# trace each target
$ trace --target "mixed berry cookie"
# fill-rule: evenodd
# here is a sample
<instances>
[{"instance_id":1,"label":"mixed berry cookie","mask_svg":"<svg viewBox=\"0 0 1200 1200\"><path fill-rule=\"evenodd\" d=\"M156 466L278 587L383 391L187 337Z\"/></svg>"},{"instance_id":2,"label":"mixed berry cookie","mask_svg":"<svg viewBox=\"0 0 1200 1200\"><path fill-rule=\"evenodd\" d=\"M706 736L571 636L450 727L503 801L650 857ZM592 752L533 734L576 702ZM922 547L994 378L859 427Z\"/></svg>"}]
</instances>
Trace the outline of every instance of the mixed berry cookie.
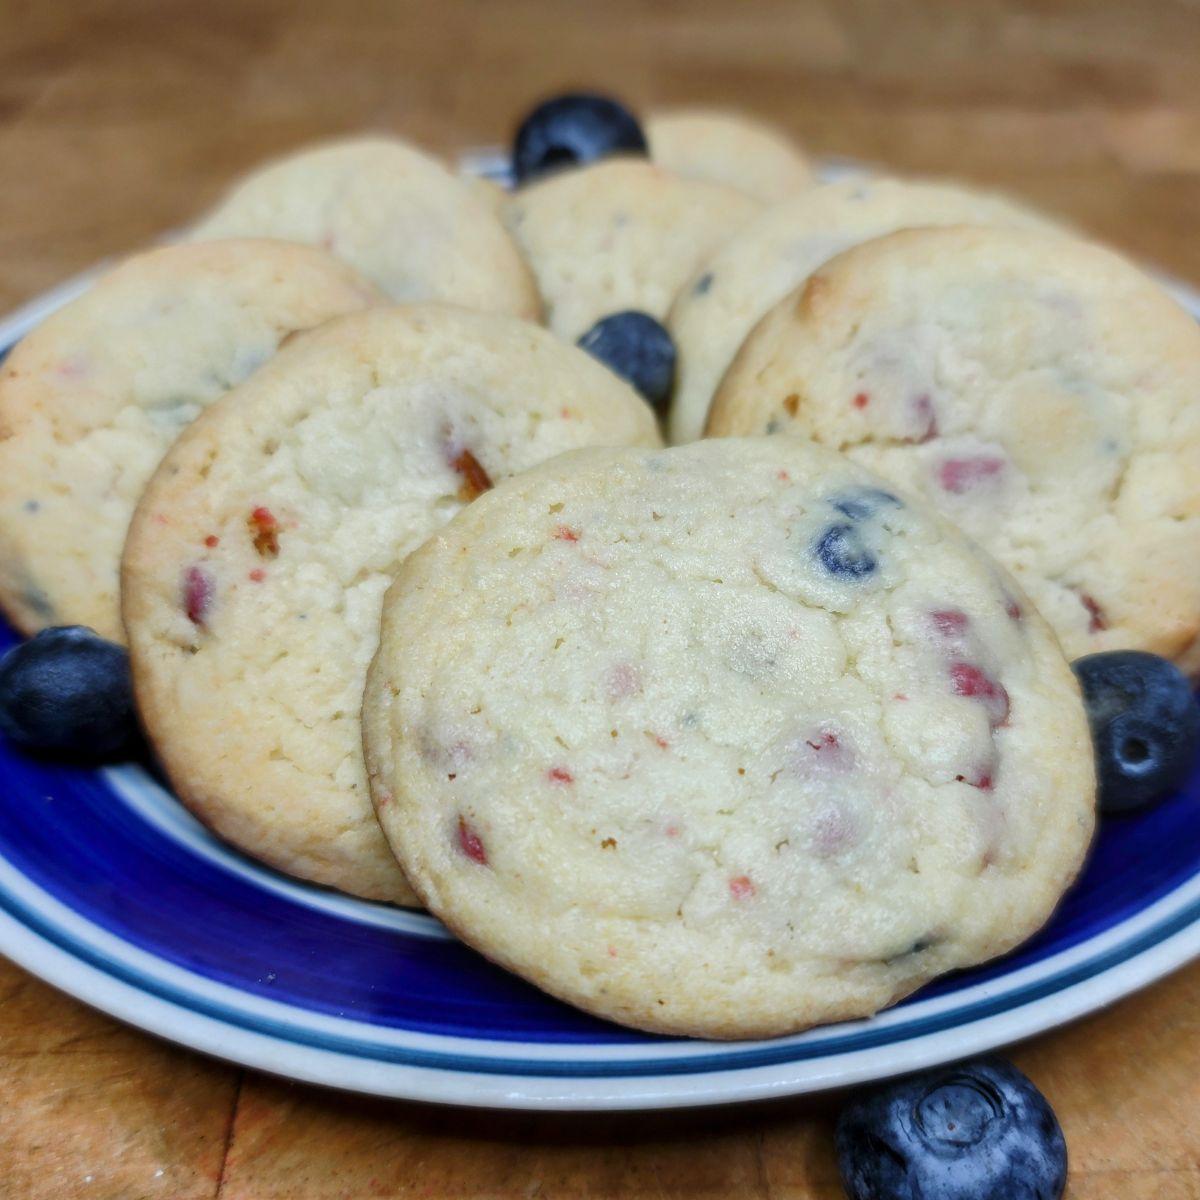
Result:
<instances>
[{"instance_id":1,"label":"mixed berry cookie","mask_svg":"<svg viewBox=\"0 0 1200 1200\"><path fill-rule=\"evenodd\" d=\"M182 799L223 836L284 871L371 898L411 903L412 897L372 814L362 759L359 713L365 673L376 643L383 592L400 562L433 531L500 478L568 449L594 444L657 444L654 418L645 403L604 367L531 323L439 305L383 308L338 320L293 341L247 383L197 421L174 446L147 489L132 525L124 559L123 601L137 701L150 738Z\"/></svg>"},{"instance_id":2,"label":"mixed berry cookie","mask_svg":"<svg viewBox=\"0 0 1200 1200\"><path fill-rule=\"evenodd\" d=\"M654 1031L718 1037L771 1036L879 1010L940 973L987 959L1020 943L1043 923L1079 867L1093 828L1094 770L1079 689L1050 631L1010 579L951 525L843 457L793 438L705 441L669 451L593 450L568 455L502 485L443 529L406 562L385 601L381 644L367 682L363 721L372 792L384 829L421 899L472 946L554 994L605 1017Z\"/></svg>"},{"instance_id":3,"label":"mixed berry cookie","mask_svg":"<svg viewBox=\"0 0 1200 1200\"><path fill-rule=\"evenodd\" d=\"M713 394L740 345L759 319L825 261L851 246L906 227L963 224L1050 228L1050 220L1001 197L942 183L866 178L813 187L764 212L702 263L673 306L667 323L679 350L679 372L669 424L672 442L686 442L700 438Z\"/></svg>"},{"instance_id":4,"label":"mixed berry cookie","mask_svg":"<svg viewBox=\"0 0 1200 1200\"><path fill-rule=\"evenodd\" d=\"M141 490L179 431L209 404L247 377L292 333L383 299L370 284L336 259L307 246L267 240L231 241L163 248L131 258L101 278L88 292L48 318L16 347L0 371L0 602L11 621L28 634L49 625L88 624L105 638L119 640L118 565L127 527Z\"/></svg>"},{"instance_id":5,"label":"mixed berry cookie","mask_svg":"<svg viewBox=\"0 0 1200 1200\"><path fill-rule=\"evenodd\" d=\"M683 177L730 185L770 204L781 200L814 183L813 171L805 155L787 135L767 123L734 113L703 109L684 109L651 113L645 127L653 161Z\"/></svg>"},{"instance_id":6,"label":"mixed berry cookie","mask_svg":"<svg viewBox=\"0 0 1200 1200\"><path fill-rule=\"evenodd\" d=\"M619 158L561 172L517 190L504 207L505 222L530 263L546 307L547 324L562 338L575 340L601 318L619 311L637 310L661 319L695 266L760 211L761 205L743 192L723 185L685 179L641 159Z\"/></svg>"},{"instance_id":7,"label":"mixed berry cookie","mask_svg":"<svg viewBox=\"0 0 1200 1200\"><path fill-rule=\"evenodd\" d=\"M271 163L248 175L188 236L200 240L237 236L275 237L317 245L361 271L394 300L443 302L537 319L541 309L531 274L480 187L467 184L434 158L399 140L372 136L320 145Z\"/></svg>"},{"instance_id":8,"label":"mixed berry cookie","mask_svg":"<svg viewBox=\"0 0 1200 1200\"><path fill-rule=\"evenodd\" d=\"M907 489L923 495L1014 572L1073 658L1094 651L1136 647L1174 659L1191 672L1200 667L1200 574L1196 560L1200 520L1200 327L1151 280L1113 252L1063 235L1017 230L954 228L902 232L855 248L830 262L770 313L748 338L715 398L709 427L715 435L790 432L842 450Z\"/></svg>"}]
</instances>

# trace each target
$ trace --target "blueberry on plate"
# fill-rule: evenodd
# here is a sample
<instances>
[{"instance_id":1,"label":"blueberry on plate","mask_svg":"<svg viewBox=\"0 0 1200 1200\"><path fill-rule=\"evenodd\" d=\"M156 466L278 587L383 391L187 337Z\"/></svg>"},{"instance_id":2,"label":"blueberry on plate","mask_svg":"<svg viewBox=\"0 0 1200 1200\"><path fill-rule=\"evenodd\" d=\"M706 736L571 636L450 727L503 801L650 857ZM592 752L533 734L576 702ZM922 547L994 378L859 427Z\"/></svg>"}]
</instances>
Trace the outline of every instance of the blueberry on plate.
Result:
<instances>
[{"instance_id":1,"label":"blueberry on plate","mask_svg":"<svg viewBox=\"0 0 1200 1200\"><path fill-rule=\"evenodd\" d=\"M656 320L644 312L626 311L604 317L579 338L578 345L625 379L662 415L667 411L673 387L676 361L676 349L671 334Z\"/></svg>"},{"instance_id":2,"label":"blueberry on plate","mask_svg":"<svg viewBox=\"0 0 1200 1200\"><path fill-rule=\"evenodd\" d=\"M47 629L0 657L0 733L20 749L94 763L121 757L136 749L139 739L127 650L81 626L66 626Z\"/></svg>"},{"instance_id":3,"label":"blueberry on plate","mask_svg":"<svg viewBox=\"0 0 1200 1200\"><path fill-rule=\"evenodd\" d=\"M522 184L548 172L565 167L583 165L614 154L627 153L645 155L649 152L646 138L636 117L618 102L606 96L589 93L569 93L547 100L536 107L519 126L513 146L513 171L517 184Z\"/></svg>"},{"instance_id":4,"label":"blueberry on plate","mask_svg":"<svg viewBox=\"0 0 1200 1200\"><path fill-rule=\"evenodd\" d=\"M850 1200L1056 1200L1063 1195L1067 1173L1066 1143L1054 1113L1037 1088L1016 1068L999 1060L987 1059L943 1068L891 1083L853 1098L841 1113L836 1130L836 1154L844 1188Z\"/></svg>"},{"instance_id":5,"label":"blueberry on plate","mask_svg":"<svg viewBox=\"0 0 1200 1200\"><path fill-rule=\"evenodd\" d=\"M1196 763L1200 744L1200 713L1187 678L1171 661L1142 651L1112 651L1088 655L1072 663L1082 689L1095 751L1100 811L1117 814L1140 808L1181 786Z\"/></svg>"}]
</instances>

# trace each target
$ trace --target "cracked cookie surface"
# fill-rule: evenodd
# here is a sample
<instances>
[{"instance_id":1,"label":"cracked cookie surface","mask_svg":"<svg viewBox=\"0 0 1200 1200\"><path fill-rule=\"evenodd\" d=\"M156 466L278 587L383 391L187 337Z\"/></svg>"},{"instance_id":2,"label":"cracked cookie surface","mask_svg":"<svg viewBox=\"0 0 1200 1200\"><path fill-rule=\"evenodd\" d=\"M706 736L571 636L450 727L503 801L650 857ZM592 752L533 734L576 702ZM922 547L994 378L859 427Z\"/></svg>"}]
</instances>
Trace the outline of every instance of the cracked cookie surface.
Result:
<instances>
[{"instance_id":1,"label":"cracked cookie surface","mask_svg":"<svg viewBox=\"0 0 1200 1200\"><path fill-rule=\"evenodd\" d=\"M1000 229L948 229L903 232L857 247L829 263L767 316L747 340L714 401L709 430L719 436L775 431L808 437L842 451L931 502L1012 571L1058 635L1069 657L1130 646L1172 658L1194 675L1200 667L1200 574L1196 567L1200 508L1200 327L1155 282L1115 253L1065 235Z\"/></svg>"},{"instance_id":2,"label":"cracked cookie surface","mask_svg":"<svg viewBox=\"0 0 1200 1200\"><path fill-rule=\"evenodd\" d=\"M118 605L118 571L122 545L137 499L164 453L187 423L268 360L288 335L383 299L370 283L327 254L306 246L271 240L233 240L158 249L130 258L100 278L86 293L46 319L15 348L0 370L0 601L10 619L27 634L54 624L83 624L112 640L123 640Z\"/></svg>"},{"instance_id":3,"label":"cracked cookie surface","mask_svg":"<svg viewBox=\"0 0 1200 1200\"><path fill-rule=\"evenodd\" d=\"M363 725L373 797L383 826L416 889L434 912L477 949L549 991L599 1015L651 1030L717 1037L771 1036L879 1010L938 974L1003 953L1039 928L1080 866L1093 826L1092 752L1077 686L1049 630L1009 578L952 526L841 456L791 438L705 441L669 451L589 450L565 456L501 485L451 522L406 562L385 601L382 638L367 684Z\"/></svg>"},{"instance_id":4,"label":"cracked cookie surface","mask_svg":"<svg viewBox=\"0 0 1200 1200\"><path fill-rule=\"evenodd\" d=\"M671 441L678 443L700 438L712 397L738 349L759 319L826 261L854 245L907 227L964 224L1051 228L1051 220L1002 196L940 182L864 177L815 187L767 209L701 263L674 303L667 322L679 352L679 373L669 421Z\"/></svg>"},{"instance_id":5,"label":"cracked cookie surface","mask_svg":"<svg viewBox=\"0 0 1200 1200\"><path fill-rule=\"evenodd\" d=\"M283 238L321 247L359 270L393 300L407 302L438 302L537 319L541 311L533 278L480 186L458 178L435 158L397 139L367 136L308 147L249 173L187 236L193 239L254 236Z\"/></svg>"},{"instance_id":6,"label":"cracked cookie surface","mask_svg":"<svg viewBox=\"0 0 1200 1200\"><path fill-rule=\"evenodd\" d=\"M593 444L658 444L653 414L629 388L594 360L525 321L444 306L376 308L297 337L245 385L209 411L175 444L147 489L132 525L123 570L123 608L130 644L136 695L147 731L181 798L223 836L282 870L366 897L410 904L414 899L379 830L367 793L359 718L364 677L375 646L383 593L404 556L494 482L565 450Z\"/></svg>"},{"instance_id":7,"label":"cracked cookie surface","mask_svg":"<svg viewBox=\"0 0 1200 1200\"><path fill-rule=\"evenodd\" d=\"M634 309L662 320L679 290L699 262L761 210L762 205L743 192L721 184L685 179L641 159L611 159L562 172L516 190L502 207L505 223L529 262L545 304L547 325L560 337L574 341L603 316Z\"/></svg>"}]
</instances>

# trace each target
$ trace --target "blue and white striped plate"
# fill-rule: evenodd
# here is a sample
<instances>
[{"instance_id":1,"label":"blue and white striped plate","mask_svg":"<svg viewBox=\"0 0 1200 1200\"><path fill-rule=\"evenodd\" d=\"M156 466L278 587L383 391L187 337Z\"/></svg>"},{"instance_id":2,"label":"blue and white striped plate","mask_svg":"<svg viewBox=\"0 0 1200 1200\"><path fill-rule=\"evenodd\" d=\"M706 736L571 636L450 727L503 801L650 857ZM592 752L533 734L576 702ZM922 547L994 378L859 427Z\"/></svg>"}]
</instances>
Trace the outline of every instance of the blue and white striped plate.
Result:
<instances>
[{"instance_id":1,"label":"blue and white striped plate","mask_svg":"<svg viewBox=\"0 0 1200 1200\"><path fill-rule=\"evenodd\" d=\"M277 875L217 841L146 771L132 766L94 772L24 760L0 744L0 951L55 986L136 1026L214 1055L300 1080L395 1097L512 1108L643 1108L718 1103L814 1091L913 1070L1027 1037L1113 1002L1200 954L1200 764L1184 792L1145 814L1104 826L1087 869L1048 927L1015 955L939 982L876 1018L767 1042L712 1043L646 1037L583 1015L537 992L452 940L435 919L333 894ZM0 355L41 318L87 286L83 278L55 290L0 324ZM1200 295L1172 283L1179 300L1200 315ZM0 653L15 638L0 624Z\"/></svg>"}]
</instances>

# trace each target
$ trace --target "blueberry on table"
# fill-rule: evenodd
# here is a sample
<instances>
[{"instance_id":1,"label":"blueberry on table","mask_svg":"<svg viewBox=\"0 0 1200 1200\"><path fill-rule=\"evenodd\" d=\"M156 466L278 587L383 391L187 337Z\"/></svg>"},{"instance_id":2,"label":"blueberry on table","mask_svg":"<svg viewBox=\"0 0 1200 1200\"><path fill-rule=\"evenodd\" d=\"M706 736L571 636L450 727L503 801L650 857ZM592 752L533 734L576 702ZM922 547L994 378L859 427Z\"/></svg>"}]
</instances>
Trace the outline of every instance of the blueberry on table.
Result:
<instances>
[{"instance_id":1,"label":"blueberry on table","mask_svg":"<svg viewBox=\"0 0 1200 1200\"><path fill-rule=\"evenodd\" d=\"M1187 678L1171 661L1142 651L1113 651L1091 654L1072 663L1082 689L1095 751L1100 811L1117 814L1140 808L1181 786L1196 763L1200 745L1200 713Z\"/></svg>"},{"instance_id":2,"label":"blueberry on table","mask_svg":"<svg viewBox=\"0 0 1200 1200\"><path fill-rule=\"evenodd\" d=\"M1049 1104L1028 1078L1010 1064L990 1059L943 1068L891 1083L851 1099L840 1116L836 1131L836 1152L843 1185L850 1200L1056 1200L1063 1195L1067 1173L1067 1153L1062 1131Z\"/></svg>"},{"instance_id":3,"label":"blueberry on table","mask_svg":"<svg viewBox=\"0 0 1200 1200\"><path fill-rule=\"evenodd\" d=\"M139 739L128 654L124 648L101 638L91 630L77 625L46 629L27 642L14 647L0 659L0 733L18 748L83 761L96 762L125 756L137 747Z\"/></svg>"},{"instance_id":4,"label":"blueberry on table","mask_svg":"<svg viewBox=\"0 0 1200 1200\"><path fill-rule=\"evenodd\" d=\"M668 406L673 386L676 361L676 348L669 332L654 318L642 312L626 311L604 317L579 338L578 345L629 382L651 405L660 415L664 415Z\"/></svg>"},{"instance_id":5,"label":"blueberry on table","mask_svg":"<svg viewBox=\"0 0 1200 1200\"><path fill-rule=\"evenodd\" d=\"M522 122L516 134L513 151L513 169L516 182L520 184L559 168L586 164L614 154L627 153L646 155L648 151L647 139L636 117L618 102L606 96L589 93L570 93L549 99L536 107Z\"/></svg>"}]
</instances>

